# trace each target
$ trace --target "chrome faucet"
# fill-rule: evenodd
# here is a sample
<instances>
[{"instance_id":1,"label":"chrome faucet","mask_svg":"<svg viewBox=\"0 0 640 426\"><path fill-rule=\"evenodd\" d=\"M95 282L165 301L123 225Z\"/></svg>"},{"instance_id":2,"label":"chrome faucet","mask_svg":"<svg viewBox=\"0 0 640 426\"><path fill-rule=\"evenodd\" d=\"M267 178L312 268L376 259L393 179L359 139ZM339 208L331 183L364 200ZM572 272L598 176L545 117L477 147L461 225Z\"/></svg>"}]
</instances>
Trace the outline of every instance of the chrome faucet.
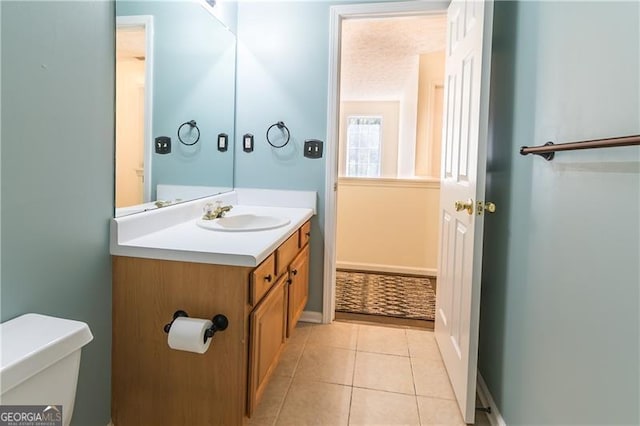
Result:
<instances>
[{"instance_id":1,"label":"chrome faucet","mask_svg":"<svg viewBox=\"0 0 640 426\"><path fill-rule=\"evenodd\" d=\"M232 209L232 205L223 206L221 201L217 201L214 209L213 203L206 203L203 209L204 213L202 220L211 220L220 218L224 217L225 213Z\"/></svg>"}]
</instances>

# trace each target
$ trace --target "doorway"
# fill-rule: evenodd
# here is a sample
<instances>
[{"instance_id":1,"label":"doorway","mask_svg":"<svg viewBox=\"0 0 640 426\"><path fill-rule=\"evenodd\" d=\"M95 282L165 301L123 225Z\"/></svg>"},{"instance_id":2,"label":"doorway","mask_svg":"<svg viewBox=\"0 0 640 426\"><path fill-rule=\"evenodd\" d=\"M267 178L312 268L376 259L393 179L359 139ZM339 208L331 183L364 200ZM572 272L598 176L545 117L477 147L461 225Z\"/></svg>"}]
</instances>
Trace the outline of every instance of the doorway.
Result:
<instances>
[{"instance_id":1,"label":"doorway","mask_svg":"<svg viewBox=\"0 0 640 426\"><path fill-rule=\"evenodd\" d=\"M341 26L339 79L336 220L336 294L335 318L414 326L433 329L435 314L435 293L437 286L439 177L445 47L446 41L446 13L415 13L408 14L344 20Z\"/></svg>"},{"instance_id":2,"label":"doorway","mask_svg":"<svg viewBox=\"0 0 640 426\"><path fill-rule=\"evenodd\" d=\"M475 412L475 400L484 213L488 204L484 199L489 130L489 85L491 73L491 48L493 25L493 3L468 0L456 0L449 3L406 2L331 7L331 36L329 64L328 129L327 160L325 218L325 253L323 322L330 323L334 318L335 301L336 229L338 174L338 155L335 145L339 135L339 107L340 47L341 26L346 19L393 16L403 16L443 12L447 12L447 28L444 114L440 199L438 206L439 235L438 286L435 337L457 401L466 423L473 423ZM400 221L403 217L395 215L395 222Z\"/></svg>"}]
</instances>

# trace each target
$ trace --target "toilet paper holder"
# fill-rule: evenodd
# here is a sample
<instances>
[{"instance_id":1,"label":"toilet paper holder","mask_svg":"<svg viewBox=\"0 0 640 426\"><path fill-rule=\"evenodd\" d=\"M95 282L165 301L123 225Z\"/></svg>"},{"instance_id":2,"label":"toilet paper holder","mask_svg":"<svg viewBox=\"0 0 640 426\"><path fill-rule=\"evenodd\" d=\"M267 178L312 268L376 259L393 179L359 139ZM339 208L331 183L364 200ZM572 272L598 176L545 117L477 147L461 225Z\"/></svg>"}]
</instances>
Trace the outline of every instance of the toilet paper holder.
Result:
<instances>
[{"instance_id":1,"label":"toilet paper holder","mask_svg":"<svg viewBox=\"0 0 640 426\"><path fill-rule=\"evenodd\" d=\"M204 340L204 344L210 338L212 338L217 331L221 331L225 330L228 326L228 320L226 316L222 314L216 314L212 319L212 324L210 328L205 331ZM173 318L171 322L165 325L163 329L165 333L169 333L170 330L173 323L177 318L184 317L190 317L184 310L178 310L173 314Z\"/></svg>"}]
</instances>

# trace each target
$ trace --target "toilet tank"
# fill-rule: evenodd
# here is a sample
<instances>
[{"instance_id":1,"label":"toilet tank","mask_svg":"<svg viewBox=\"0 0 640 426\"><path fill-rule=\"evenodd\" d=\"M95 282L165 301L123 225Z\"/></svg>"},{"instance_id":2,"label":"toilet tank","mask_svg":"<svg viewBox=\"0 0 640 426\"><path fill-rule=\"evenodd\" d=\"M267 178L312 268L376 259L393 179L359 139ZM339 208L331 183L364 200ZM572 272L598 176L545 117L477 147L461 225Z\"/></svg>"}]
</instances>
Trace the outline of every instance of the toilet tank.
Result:
<instances>
[{"instance_id":1,"label":"toilet tank","mask_svg":"<svg viewBox=\"0 0 640 426\"><path fill-rule=\"evenodd\" d=\"M30 313L20 316L0 324L0 405L40 405L49 406L62 405L63 425L70 423L74 405L80 361L81 348L93 339L88 325L83 322Z\"/></svg>"}]
</instances>

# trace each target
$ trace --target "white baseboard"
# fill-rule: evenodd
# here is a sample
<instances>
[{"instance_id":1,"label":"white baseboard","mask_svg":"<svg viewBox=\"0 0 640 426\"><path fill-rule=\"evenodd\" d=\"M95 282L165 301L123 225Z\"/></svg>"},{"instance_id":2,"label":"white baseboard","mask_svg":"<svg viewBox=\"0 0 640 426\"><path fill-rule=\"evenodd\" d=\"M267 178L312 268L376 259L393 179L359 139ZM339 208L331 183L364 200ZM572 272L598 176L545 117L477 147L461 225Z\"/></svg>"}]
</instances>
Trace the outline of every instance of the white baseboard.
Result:
<instances>
[{"instance_id":1,"label":"white baseboard","mask_svg":"<svg viewBox=\"0 0 640 426\"><path fill-rule=\"evenodd\" d=\"M433 277L437 276L437 269L403 266L389 265L368 263L364 263L343 261L336 261L336 269L354 270L378 272L408 274Z\"/></svg>"},{"instance_id":2,"label":"white baseboard","mask_svg":"<svg viewBox=\"0 0 640 426\"><path fill-rule=\"evenodd\" d=\"M311 323L315 323L320 324L322 323L323 317L321 312L309 311L303 311L303 312L300 317L299 321Z\"/></svg>"},{"instance_id":3,"label":"white baseboard","mask_svg":"<svg viewBox=\"0 0 640 426\"><path fill-rule=\"evenodd\" d=\"M477 378L477 390L478 396L480 400L484 407L491 407L491 413L486 413L487 416L492 426L506 426L506 423L501 414L484 380L478 371Z\"/></svg>"}]
</instances>

